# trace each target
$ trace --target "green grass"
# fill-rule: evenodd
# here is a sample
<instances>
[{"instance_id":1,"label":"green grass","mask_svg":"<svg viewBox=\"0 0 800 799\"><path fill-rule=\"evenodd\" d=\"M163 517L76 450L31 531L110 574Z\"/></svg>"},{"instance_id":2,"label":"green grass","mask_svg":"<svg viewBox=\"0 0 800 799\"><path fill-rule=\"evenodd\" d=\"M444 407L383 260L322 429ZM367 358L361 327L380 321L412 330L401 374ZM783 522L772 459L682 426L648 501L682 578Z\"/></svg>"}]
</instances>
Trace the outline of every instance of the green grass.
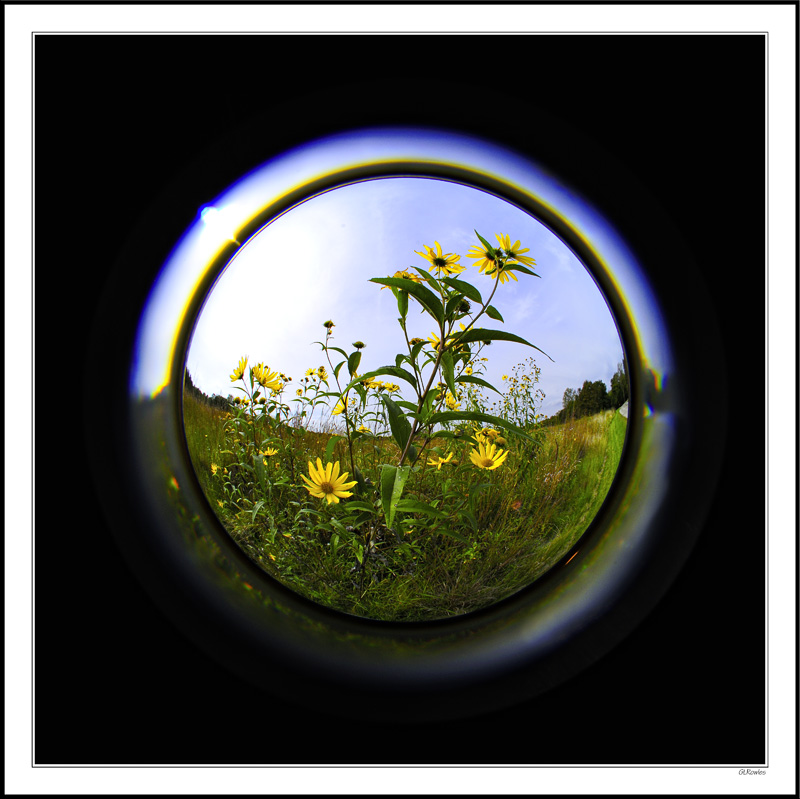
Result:
<instances>
[{"instance_id":1,"label":"green grass","mask_svg":"<svg viewBox=\"0 0 800 799\"><path fill-rule=\"evenodd\" d=\"M619 463L627 421L614 411L533 432L540 442L535 449L509 439L509 459L497 470L481 471L471 465L468 455L471 445L456 442L454 463L438 469L425 465L409 479L404 496L432 503L450 484L451 498L441 502L442 511L465 499L467 488L481 482L489 485L473 502L475 524L448 525L467 542L448 536L426 516L406 514L398 538L375 520L337 537L329 516L344 513L348 500L329 508L303 489L299 474L307 472L306 462L324 456L331 434L273 428L272 435L282 439L283 453L295 452L291 464L286 457L270 473L273 477L266 491L257 489L231 498L231 485L237 484L235 446L236 424L224 414L185 395L184 418L188 447L198 479L220 521L240 547L269 574L304 596L344 612L377 619L411 621L448 617L484 607L516 592L552 568L582 535L604 500ZM377 482L379 464L396 462L399 453L393 441L369 437L354 443L354 457L363 472ZM333 449L333 458L341 461L343 471L351 468L344 438ZM367 549L361 565L354 549L358 542ZM371 488L366 495L350 500L378 498Z\"/></svg>"}]
</instances>

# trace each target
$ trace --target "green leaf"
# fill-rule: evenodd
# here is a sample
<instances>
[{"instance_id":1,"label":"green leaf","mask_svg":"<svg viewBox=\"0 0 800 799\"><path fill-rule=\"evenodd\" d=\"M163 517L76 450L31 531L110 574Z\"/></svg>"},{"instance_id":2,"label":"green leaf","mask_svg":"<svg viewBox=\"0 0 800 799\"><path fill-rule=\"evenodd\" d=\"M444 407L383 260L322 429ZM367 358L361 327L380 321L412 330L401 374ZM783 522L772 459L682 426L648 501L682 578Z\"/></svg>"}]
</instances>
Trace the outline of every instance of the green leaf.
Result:
<instances>
[{"instance_id":1,"label":"green leaf","mask_svg":"<svg viewBox=\"0 0 800 799\"><path fill-rule=\"evenodd\" d=\"M462 509L457 511L458 516L467 521L472 529L476 534L478 531L478 524L476 519L473 513L464 509Z\"/></svg>"},{"instance_id":2,"label":"green leaf","mask_svg":"<svg viewBox=\"0 0 800 799\"><path fill-rule=\"evenodd\" d=\"M353 476L357 482L356 493L359 495L363 495L368 487L365 479L359 468L356 465L355 472ZM364 435L359 433L359 436Z\"/></svg>"},{"instance_id":3,"label":"green leaf","mask_svg":"<svg viewBox=\"0 0 800 799\"><path fill-rule=\"evenodd\" d=\"M381 500L387 527L392 528L396 507L396 503L400 500L404 486L410 472L410 466L403 466L399 467L388 464L383 464L381 472Z\"/></svg>"},{"instance_id":4,"label":"green leaf","mask_svg":"<svg viewBox=\"0 0 800 799\"><path fill-rule=\"evenodd\" d=\"M362 501L348 501L343 504L344 509L348 511L358 511L356 510L365 511L371 513L375 513L375 508L369 503Z\"/></svg>"},{"instance_id":5,"label":"green leaf","mask_svg":"<svg viewBox=\"0 0 800 799\"><path fill-rule=\"evenodd\" d=\"M540 276L528 268L520 264L516 263L509 263L505 266L503 271L517 271L534 276L539 277Z\"/></svg>"},{"instance_id":6,"label":"green leaf","mask_svg":"<svg viewBox=\"0 0 800 799\"><path fill-rule=\"evenodd\" d=\"M371 278L371 282L395 287L403 289L416 298L427 312L442 325L444 318L444 310L440 299L429 289L425 286L412 280L405 278Z\"/></svg>"},{"instance_id":7,"label":"green leaf","mask_svg":"<svg viewBox=\"0 0 800 799\"><path fill-rule=\"evenodd\" d=\"M396 290L398 309L401 316L404 320L406 318L408 310L408 293L403 290Z\"/></svg>"},{"instance_id":8,"label":"green leaf","mask_svg":"<svg viewBox=\"0 0 800 799\"><path fill-rule=\"evenodd\" d=\"M454 399L457 397L454 381L454 365L452 351L447 351L442 354L441 362L443 375L446 383Z\"/></svg>"},{"instance_id":9,"label":"green leaf","mask_svg":"<svg viewBox=\"0 0 800 799\"><path fill-rule=\"evenodd\" d=\"M520 343L531 347L541 352L552 361L553 359L542 350L524 339L514 334L503 331L484 329L470 329L461 334L456 343L479 341L494 341L499 340Z\"/></svg>"},{"instance_id":10,"label":"green leaf","mask_svg":"<svg viewBox=\"0 0 800 799\"><path fill-rule=\"evenodd\" d=\"M494 248L482 237L478 234L477 230L474 230L477 236L486 249L491 258L496 258L496 253Z\"/></svg>"},{"instance_id":11,"label":"green leaf","mask_svg":"<svg viewBox=\"0 0 800 799\"><path fill-rule=\"evenodd\" d=\"M350 354L348 358L348 369L351 376L356 373L361 360L361 352L358 350Z\"/></svg>"},{"instance_id":12,"label":"green leaf","mask_svg":"<svg viewBox=\"0 0 800 799\"><path fill-rule=\"evenodd\" d=\"M504 322L504 319L494 306L488 305L485 310L487 315L491 318L499 321Z\"/></svg>"},{"instance_id":13,"label":"green leaf","mask_svg":"<svg viewBox=\"0 0 800 799\"><path fill-rule=\"evenodd\" d=\"M454 278L448 277L442 277L439 281L450 287L457 290L469 299L479 303L482 305L483 303L482 297L478 289L468 282Z\"/></svg>"},{"instance_id":14,"label":"green leaf","mask_svg":"<svg viewBox=\"0 0 800 799\"><path fill-rule=\"evenodd\" d=\"M340 348L333 346L328 346L328 349L338 352L347 359L348 357L347 353L343 350ZM315 343L319 343L321 342L317 342Z\"/></svg>"},{"instance_id":15,"label":"green leaf","mask_svg":"<svg viewBox=\"0 0 800 799\"><path fill-rule=\"evenodd\" d=\"M453 432L445 430L441 430L433 433L433 439L440 439L454 440L456 439L463 440L463 436L456 436Z\"/></svg>"},{"instance_id":16,"label":"green leaf","mask_svg":"<svg viewBox=\"0 0 800 799\"><path fill-rule=\"evenodd\" d=\"M469 503L471 512L475 514L475 504L479 496L483 490L492 488L492 484L487 482L476 484L471 487L468 493Z\"/></svg>"},{"instance_id":17,"label":"green leaf","mask_svg":"<svg viewBox=\"0 0 800 799\"><path fill-rule=\"evenodd\" d=\"M422 348L428 342L424 341L416 342L412 347L410 356L412 360L416 360Z\"/></svg>"},{"instance_id":18,"label":"green leaf","mask_svg":"<svg viewBox=\"0 0 800 799\"><path fill-rule=\"evenodd\" d=\"M507 429L527 440L534 441L525 432L513 424L500 417L495 416L479 412L469 411L459 411L449 412L437 412L427 419L427 423L432 425L437 423L461 421L477 421L482 422Z\"/></svg>"},{"instance_id":19,"label":"green leaf","mask_svg":"<svg viewBox=\"0 0 800 799\"><path fill-rule=\"evenodd\" d=\"M441 292L441 288L437 280L430 271L425 271L422 269L415 266L408 267L415 270L428 284L433 286L437 291Z\"/></svg>"},{"instance_id":20,"label":"green leaf","mask_svg":"<svg viewBox=\"0 0 800 799\"><path fill-rule=\"evenodd\" d=\"M335 379L336 378L338 378L339 371L340 371L342 367L346 362L347 361L342 361L335 366L333 371Z\"/></svg>"},{"instance_id":21,"label":"green leaf","mask_svg":"<svg viewBox=\"0 0 800 799\"><path fill-rule=\"evenodd\" d=\"M411 433L411 426L406 416L390 397L381 393L380 398L386 407L389 418L390 429L395 440L402 452L405 448Z\"/></svg>"},{"instance_id":22,"label":"green leaf","mask_svg":"<svg viewBox=\"0 0 800 799\"><path fill-rule=\"evenodd\" d=\"M330 438L326 447L325 454L325 465L330 462L332 462L333 454L334 449L337 443L343 437L334 435Z\"/></svg>"},{"instance_id":23,"label":"green leaf","mask_svg":"<svg viewBox=\"0 0 800 799\"><path fill-rule=\"evenodd\" d=\"M401 499L395 506L397 511L426 514L438 518L448 518L448 515L442 511L426 503L420 501L409 499Z\"/></svg>"},{"instance_id":24,"label":"green leaf","mask_svg":"<svg viewBox=\"0 0 800 799\"><path fill-rule=\"evenodd\" d=\"M448 319L452 319L455 311L457 311L463 300L465 295L461 293L456 293L451 296L447 303L445 310L445 317Z\"/></svg>"},{"instance_id":25,"label":"green leaf","mask_svg":"<svg viewBox=\"0 0 800 799\"><path fill-rule=\"evenodd\" d=\"M468 539L461 535L449 529L445 528L439 528L436 532L447 535L465 544L470 543Z\"/></svg>"},{"instance_id":26,"label":"green leaf","mask_svg":"<svg viewBox=\"0 0 800 799\"><path fill-rule=\"evenodd\" d=\"M331 517L330 522L332 525L343 533L346 533L346 529L342 522L335 517Z\"/></svg>"},{"instance_id":27,"label":"green leaf","mask_svg":"<svg viewBox=\"0 0 800 799\"><path fill-rule=\"evenodd\" d=\"M343 393L346 393L355 383L364 381L373 377L388 375L394 376L411 384L416 391L417 385L416 380L412 374L406 370L395 366L387 365L360 376L354 380L345 388Z\"/></svg>"},{"instance_id":28,"label":"green leaf","mask_svg":"<svg viewBox=\"0 0 800 799\"><path fill-rule=\"evenodd\" d=\"M252 513L251 522L255 521L256 516L265 503L265 501L261 499L254 507Z\"/></svg>"},{"instance_id":29,"label":"green leaf","mask_svg":"<svg viewBox=\"0 0 800 799\"><path fill-rule=\"evenodd\" d=\"M462 374L454 381L458 383L470 383L482 386L492 390L501 395L501 392L485 380L472 375L464 375Z\"/></svg>"}]
</instances>

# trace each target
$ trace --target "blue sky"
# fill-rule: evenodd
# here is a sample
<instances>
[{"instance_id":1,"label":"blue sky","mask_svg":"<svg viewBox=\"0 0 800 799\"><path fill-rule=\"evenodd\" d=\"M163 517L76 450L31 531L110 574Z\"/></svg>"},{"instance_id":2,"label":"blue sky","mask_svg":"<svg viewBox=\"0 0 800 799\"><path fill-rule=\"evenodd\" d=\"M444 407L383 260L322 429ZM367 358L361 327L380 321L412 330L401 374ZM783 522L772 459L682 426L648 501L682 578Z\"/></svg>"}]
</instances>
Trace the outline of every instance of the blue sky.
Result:
<instances>
[{"instance_id":1,"label":"blue sky","mask_svg":"<svg viewBox=\"0 0 800 799\"><path fill-rule=\"evenodd\" d=\"M359 374L393 362L397 353L405 350L395 299L390 290L369 282L370 277L385 277L413 265L427 270L428 263L414 252L438 240L444 252L457 252L468 269L458 277L471 281L487 298L492 280L479 272L466 253L477 240L473 228L493 245L501 232L529 249L540 278L519 274L519 282L510 281L499 286L492 303L504 317L504 324L482 316L478 326L502 329L521 336L549 354L553 362L535 350L517 343L495 342L481 354L489 357L487 379L500 388L502 375L531 356L541 368L540 387L546 394L542 410L548 416L560 409L565 388L579 388L585 380L603 380L608 384L623 350L610 311L590 275L563 242L534 218L492 195L462 185L426 178L398 178L373 180L340 188L306 201L266 226L237 253L212 290L198 319L186 361L195 384L207 394L233 394L230 373L243 355L292 377L296 386L307 368L327 365L323 351L312 342L325 339L324 320L335 321L333 344L350 353L354 340L366 342ZM408 335L426 338L435 330L431 319L410 301Z\"/></svg>"}]
</instances>

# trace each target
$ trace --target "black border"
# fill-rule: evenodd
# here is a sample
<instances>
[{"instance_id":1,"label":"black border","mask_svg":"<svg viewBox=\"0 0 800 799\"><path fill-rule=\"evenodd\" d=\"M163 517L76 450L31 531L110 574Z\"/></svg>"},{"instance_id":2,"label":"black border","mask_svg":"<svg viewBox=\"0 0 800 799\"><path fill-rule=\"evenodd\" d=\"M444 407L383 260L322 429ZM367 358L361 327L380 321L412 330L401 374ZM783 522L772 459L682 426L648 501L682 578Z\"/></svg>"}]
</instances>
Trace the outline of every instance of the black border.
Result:
<instances>
[{"instance_id":1,"label":"black border","mask_svg":"<svg viewBox=\"0 0 800 799\"><path fill-rule=\"evenodd\" d=\"M69 253L65 260L63 252L59 255L70 266L70 273L54 277L47 273L49 286L45 292L37 287L37 323L44 319L68 321L74 334L74 341L85 343L85 336L88 335L88 311L92 303L101 301L98 284L86 280L87 269L91 272L92 263L97 264L96 254L120 249L123 235L118 226L120 219L131 219L141 214L146 205L147 198L152 195L152 186L157 185L175 199L175 217L165 222L165 227L181 223L182 218L191 221L189 215L194 214L199 206L188 198L201 196L201 190L207 199L225 187L225 180L235 169L241 170L246 148L240 153L232 152L226 164L213 165L207 174L197 178L197 185L177 185L173 181L177 178L179 170L175 166L179 160L187 164L202 149L197 142L183 141L183 148L179 144L180 132L189 129L189 121L179 119L174 104L175 98L167 97L165 86L159 86L152 66L142 71L141 64L133 75L130 64L115 74L113 70L107 70L105 77L118 78L128 91L134 93L132 98L142 104L144 94L140 86L136 87L137 78L142 81L143 73L151 77L149 101L143 105L154 136L158 129L159 141L141 136L149 127L140 121L131 120L131 128L115 127L108 124L109 116L119 124L125 118L125 108L130 108L132 104L123 108L118 100L115 106L111 99L118 95L113 88L110 93L102 96L103 101L94 107L85 82L81 88L83 94L73 94L74 104L71 97L68 105L64 101L70 94L67 92L60 108L54 102L43 113L37 104L37 227L41 232L43 212L48 220L48 234L53 235L54 229L69 233L71 225L63 218L59 222L57 213L53 213L66 195L71 199L73 205L79 205L79 199L87 200L96 195L98 187L108 190L111 181L110 175L102 172L103 155L119 169L120 158L124 161L126 148L142 148L137 155L130 156L130 166L122 167L122 174L127 177L111 194L114 203L94 211L104 223L97 223L97 232L93 236L93 245L78 247ZM107 603L98 614L96 590L81 582L78 574L85 574L79 570L70 574L63 566L69 563L70 547L58 542L47 541L48 555L41 555L40 536L37 535L37 592L44 585L52 589L58 586L62 611L67 603L85 610L92 607L95 617L109 621L120 617L136 621L141 630L149 626L158 645L154 647L152 639L148 645L154 649L165 647L170 654L170 673L174 675L185 670L188 664L195 662L201 664L198 668L216 686L231 686L230 676L222 672L214 664L208 663L185 641L181 642L178 635L161 621L156 620L160 617L157 609L152 607L145 596L127 573L125 566L108 541L101 536L106 526L102 516L96 511L89 516L93 524L86 525L88 530L96 530L101 537L92 537L97 546L93 553L82 552L83 558L90 558L93 565L103 563L103 572L112 574L116 583L125 585L124 591L128 605L120 605L120 596L105 600ZM82 653L66 671L80 685L84 686L83 702L88 702L90 707L93 696L96 702L99 694L112 697L130 712L133 708L133 699L111 690L115 683L110 674L94 674L94 694L87 690L90 687L78 664L85 664L88 652L95 652L102 647L87 630L82 634L77 629L69 633L62 627L57 635L52 633L54 618L40 619L37 612L37 710L49 706L48 714L53 713L54 706L60 709L56 716L66 713L74 716L76 696L58 696L52 692L50 686L44 685L43 673L48 673L43 648L40 643L44 627L49 633L45 646L62 654L57 661L63 670L66 652ZM652 653L658 651L657 643L644 629L652 629L649 622L623 643L620 648L590 670L592 674L579 678L557 692L558 697L546 697L537 703L539 710L549 705L554 713L559 696L562 699L570 694L570 687L580 695L583 689L587 697L594 697L596 703L599 698L589 686L597 688L614 673L609 663L618 664L636 662L637 657L642 665L645 649ZM637 162L637 155L641 158L642 148L635 152L612 141L607 132L598 136L597 130L590 134L596 153L605 150L607 155L610 147L610 157L618 159L624 169L632 170L634 180L643 178L645 187L656 188L654 194L661 199L667 196L676 198L675 179L666 185L673 188L665 194L663 181L668 176L669 164L657 164L645 159L645 163ZM634 231L636 212L630 208L623 197L615 197L613 191L597 182L592 184L585 174L581 177L581 166L585 167L592 159L586 153L573 155L571 174L568 177L593 196L593 200L614 217L618 224L620 219L627 220L626 231ZM661 629L673 629L676 622L676 608L691 609L692 601L688 597L702 582L700 575L704 568L696 557L676 582L678 600L673 592L671 611L663 608L670 607L666 601L651 616L661 617ZM171 685L168 691L154 674L147 679L147 690L154 691L163 698L168 693L173 701L178 701L185 715L184 724L198 723L197 709L191 710L191 691L184 686ZM552 93L547 95L547 102L542 102L545 114L558 115L560 123L567 119L566 128L580 121L580 109L568 103L566 98ZM129 324L136 316L136 303L141 301L146 282L144 276L127 276L131 286L131 308L121 309L121 324ZM43 146L42 133L42 113L59 116L57 109L61 111L62 126L55 134L52 132L45 140L53 145L51 152L41 155L45 163L44 171L40 165L40 150ZM53 73L46 76L54 82L67 81L68 74L74 80L74 74L83 65L82 77L99 79L97 71L87 69L88 64L75 58L70 65L60 64L61 74ZM421 737L429 741L441 740L438 735L432 738L433 730L381 730L391 739L394 736L395 741L407 736ZM149 243L150 274L157 261L158 248L168 251L172 238L167 234ZM329 110L337 108L338 102L318 89L305 94L314 107L321 105ZM103 129L104 121L108 129L114 128L120 138L116 142L90 136L88 142L80 133L92 132L92 123ZM714 285L720 296L720 308L723 310L730 299L741 300L740 290L730 286ZM225 135L225 127L219 120L209 116L204 140L208 141ZM481 729L488 724L487 730L495 724L507 725L513 714L499 714L500 717L477 719L474 723ZM110 636L111 650L118 655L127 648L118 637L114 637L114 625L108 625L104 635ZM744 243L738 242L757 263L759 256L763 256L755 242L744 235ZM561 160L555 159L563 169L570 171L570 166L564 156L567 150L567 142L561 141L554 151L561 154ZM278 153L291 138L282 132L275 135L270 144ZM172 129L167 133L152 124L161 114L170 118ZM37 241L38 264L50 253L46 242ZM717 502L717 518L732 518L722 502ZM694 94L694 104L689 105L698 113L708 104ZM742 613L744 603L734 599L734 605L740 610L736 626L738 628L747 614ZM692 634L688 636L694 643L700 643L703 636L696 625ZM364 753L359 751L356 757L343 759L341 762L365 762ZM147 693L134 686L131 689L140 704ZM442 756L441 748L433 759L435 762L460 762ZM148 236L151 236L145 210L139 232L148 230ZM291 730L292 708L284 707L285 720ZM129 676L137 672L130 663L124 664L123 673ZM37 362L45 363L49 361L46 351L38 351ZM715 156L716 171L713 173L719 177L723 174L719 166L720 150ZM700 559L707 567L709 553L707 548L703 552L702 541L697 546L707 560ZM603 741L593 741L594 753L603 752ZM140 653L133 656L140 669L146 659ZM236 684L236 691L248 695L252 689ZM204 681L195 676L190 678L194 690ZM41 451L37 452L37 464L45 463L46 455ZM46 338L37 330L37 350L42 346L42 341ZM690 232L688 237L702 248L702 241ZM532 708L520 709L518 718L525 718ZM733 633L730 621L720 620L724 628ZM736 324L730 316L724 316L724 326ZM750 175L751 185L758 185L758 173ZM70 492L65 485L62 499L68 503ZM57 186L69 186L69 192L59 194ZM40 188L41 174L47 174L47 184ZM312 120L307 127L314 131L320 122ZM46 723L37 725L37 735L45 731ZM44 581L39 575L39 566L45 564ZM403 757L402 762L419 762L415 757ZM719 643L725 637L719 634L710 636ZM712 277L711 283L714 283L712 270L705 266L706 275ZM69 164L57 163L69 153ZM690 209L699 207L696 201L688 200ZM643 237L637 243L647 250L647 243ZM37 611L47 604L37 598ZM750 130L751 143L757 139L756 131ZM348 725L337 719L336 726L340 729ZM37 752L48 744L37 741ZM175 68L178 75L187 74L180 66ZM42 80L42 70L37 70L37 84ZM325 713L315 723L325 725ZM42 762L57 762L59 758L44 758ZM127 249L138 246L128 238ZM60 749L73 743L62 739ZM276 762L291 763L289 759L278 757ZM725 87L728 93L725 96L732 100L731 87ZM718 210L713 218L722 220L722 212ZM517 757L499 762L521 762ZM37 85L37 103L41 101L39 86ZM460 732L474 725L460 725ZM311 758L314 762L328 762L325 759ZM58 182L55 177L60 174L66 179ZM109 106L116 111L116 116L109 114ZM620 129L620 120L615 121L617 133ZM583 134L576 133L573 141L580 139ZM514 140L519 148L522 136ZM254 762L245 756L240 762ZM118 381L119 375L113 375L111 382ZM572 698L573 713L578 705ZM161 102L153 102L154 92ZM37 281L41 275L41 268L37 268ZM670 163L674 166L676 160L674 154ZM148 639L142 638L136 639L142 644ZM111 708L107 705L102 709L106 713ZM357 78L349 78L351 83L357 83ZM88 762L84 757L74 762ZM193 757L183 762L197 762ZM77 179L82 173L85 183ZM662 674L670 670L662 666ZM651 108L651 120L656 116ZM131 128L139 134L137 137L131 132ZM674 657L669 662L678 665ZM67 713L67 708L73 708L73 713ZM141 762L153 762L150 757ZM673 71L672 81L678 80ZM663 70L658 76L664 80ZM689 70L684 67L684 78ZM706 108L706 119L711 115ZM90 757L89 762L100 762ZM175 73L170 76L174 84ZM206 726L210 724L210 719L206 718ZM37 53L40 43L37 36ZM741 104L741 94L736 92ZM479 757L478 762L488 762ZM84 50L83 58L89 59ZM679 592L682 583L684 593ZM63 590L69 585L69 593ZM174 758L169 758L169 762L176 762ZM543 758L546 762L552 762L549 758ZM758 759L743 758L755 762ZM117 60L123 57L116 53ZM641 104L637 110L641 115ZM58 287L54 291L52 282ZM163 148L166 139L166 153ZM89 164L88 170L82 165ZM186 110L186 102L181 107ZM681 231L686 236L686 228ZM688 89L685 83L681 88ZM271 698L274 710L274 697ZM730 759L741 762L739 758ZM328 724L334 723L328 718ZM510 90L508 96L514 95ZM378 760L386 762L383 757ZM639 643L631 643L631 639Z\"/></svg>"}]
</instances>

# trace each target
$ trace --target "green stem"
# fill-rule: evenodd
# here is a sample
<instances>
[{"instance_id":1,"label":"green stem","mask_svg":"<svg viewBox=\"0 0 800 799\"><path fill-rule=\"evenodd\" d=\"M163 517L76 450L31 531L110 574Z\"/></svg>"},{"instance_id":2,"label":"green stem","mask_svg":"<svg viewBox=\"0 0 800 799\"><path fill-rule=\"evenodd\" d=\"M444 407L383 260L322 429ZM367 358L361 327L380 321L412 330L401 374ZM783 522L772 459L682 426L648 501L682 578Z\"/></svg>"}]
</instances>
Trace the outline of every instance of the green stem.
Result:
<instances>
[{"instance_id":1,"label":"green stem","mask_svg":"<svg viewBox=\"0 0 800 799\"><path fill-rule=\"evenodd\" d=\"M419 401L417 409L417 413L421 412L425 397L426 397L440 366L443 353L451 348L459 342L457 340L449 345L446 345L446 336L443 322L440 325L440 347L434 367L425 389L419 397ZM482 315L490 304L499 284L499 278L500 266L496 261L495 272L495 284L489 297L482 305L482 308L471 322L468 329L473 327L478 318ZM418 419L414 418L408 440L399 460L398 466L402 465L406 457L418 425ZM440 294L444 301L444 294L440 287Z\"/></svg>"},{"instance_id":2,"label":"green stem","mask_svg":"<svg viewBox=\"0 0 800 799\"><path fill-rule=\"evenodd\" d=\"M355 479L355 467L350 427L351 427L348 415L348 405L347 396L342 396L341 387L338 378L331 361L327 344L328 339L330 336L330 329L328 329L325 349L326 357L337 385L343 406L343 411L345 420L346 434L351 464L351 474Z\"/></svg>"}]
</instances>

